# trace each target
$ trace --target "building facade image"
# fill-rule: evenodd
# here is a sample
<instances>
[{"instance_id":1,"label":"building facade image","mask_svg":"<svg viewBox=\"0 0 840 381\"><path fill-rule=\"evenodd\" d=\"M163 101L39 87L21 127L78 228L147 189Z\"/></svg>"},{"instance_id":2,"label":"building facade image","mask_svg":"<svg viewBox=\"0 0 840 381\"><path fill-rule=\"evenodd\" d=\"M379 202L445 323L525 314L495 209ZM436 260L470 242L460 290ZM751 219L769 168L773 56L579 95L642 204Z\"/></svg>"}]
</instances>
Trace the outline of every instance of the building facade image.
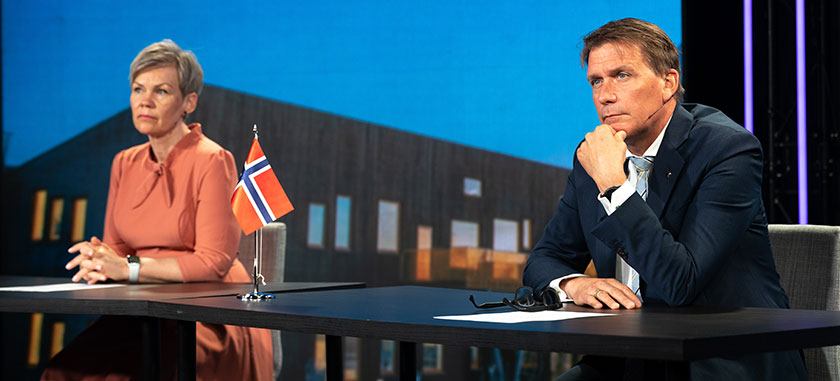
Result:
<instances>
[{"instance_id":1,"label":"building facade image","mask_svg":"<svg viewBox=\"0 0 840 381\"><path fill-rule=\"evenodd\" d=\"M548 165L208 85L200 96L198 108L188 121L201 123L205 134L233 153L240 171L253 138L252 125L258 125L260 144L296 210L279 219L287 225L285 256L282 266L285 281L362 281L369 287L413 284L513 292L521 283L521 273L527 253L540 236L564 190L569 169ZM63 266L70 258L65 250L74 242L102 233L111 159L120 150L147 140L134 129L128 108L27 163L4 171L2 236L4 248L2 271L7 275L72 276ZM91 317L6 314L2 320L3 368L4 376L36 374L53 352L83 329ZM504 372L508 380L515 371L525 380L531 375L547 376L551 367L549 355L475 348L451 348L427 343L419 352L424 380L491 379L490 373ZM397 344L389 341L349 338L345 340L346 379L396 379ZM323 338L284 332L282 379L295 380L323 377Z\"/></svg>"}]
</instances>

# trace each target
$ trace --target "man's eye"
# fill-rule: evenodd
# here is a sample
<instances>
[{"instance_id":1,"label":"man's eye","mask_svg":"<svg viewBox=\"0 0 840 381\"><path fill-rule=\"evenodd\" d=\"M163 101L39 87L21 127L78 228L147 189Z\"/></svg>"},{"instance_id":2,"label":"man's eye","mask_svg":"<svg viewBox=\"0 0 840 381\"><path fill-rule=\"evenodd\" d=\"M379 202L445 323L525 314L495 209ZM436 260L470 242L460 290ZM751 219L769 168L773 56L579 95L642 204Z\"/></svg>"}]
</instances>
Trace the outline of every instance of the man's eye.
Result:
<instances>
[{"instance_id":1,"label":"man's eye","mask_svg":"<svg viewBox=\"0 0 840 381\"><path fill-rule=\"evenodd\" d=\"M167 94L168 92L166 90L162 89L158 89L157 92L159 94Z\"/></svg>"},{"instance_id":2,"label":"man's eye","mask_svg":"<svg viewBox=\"0 0 840 381\"><path fill-rule=\"evenodd\" d=\"M590 82L591 85L594 86L600 85L602 82L602 80L600 79L595 79Z\"/></svg>"},{"instance_id":3,"label":"man's eye","mask_svg":"<svg viewBox=\"0 0 840 381\"><path fill-rule=\"evenodd\" d=\"M135 87L131 90L135 93L139 93L142 92L142 89L139 87Z\"/></svg>"},{"instance_id":4,"label":"man's eye","mask_svg":"<svg viewBox=\"0 0 840 381\"><path fill-rule=\"evenodd\" d=\"M625 73L619 73L618 76L619 79L625 79L629 77L629 74Z\"/></svg>"}]
</instances>

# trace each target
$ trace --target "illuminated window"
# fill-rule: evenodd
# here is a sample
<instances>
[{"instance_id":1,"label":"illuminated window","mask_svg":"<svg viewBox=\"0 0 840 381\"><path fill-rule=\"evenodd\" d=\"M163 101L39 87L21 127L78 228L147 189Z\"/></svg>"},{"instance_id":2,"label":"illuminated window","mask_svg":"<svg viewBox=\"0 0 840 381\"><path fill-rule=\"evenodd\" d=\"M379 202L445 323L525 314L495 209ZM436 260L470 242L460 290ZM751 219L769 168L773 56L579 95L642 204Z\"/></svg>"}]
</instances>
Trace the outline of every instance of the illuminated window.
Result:
<instances>
[{"instance_id":1,"label":"illuminated window","mask_svg":"<svg viewBox=\"0 0 840 381\"><path fill-rule=\"evenodd\" d=\"M323 374L326 369L326 339L325 335L315 335L314 356L314 368L316 372Z\"/></svg>"},{"instance_id":2,"label":"illuminated window","mask_svg":"<svg viewBox=\"0 0 840 381\"><path fill-rule=\"evenodd\" d=\"M37 366L40 362L40 350L44 313L33 313L31 316L30 326L29 345L27 359L27 365L31 367Z\"/></svg>"},{"instance_id":3,"label":"illuminated window","mask_svg":"<svg viewBox=\"0 0 840 381\"><path fill-rule=\"evenodd\" d=\"M416 280L421 281L427 281L431 280L431 259L432 237L432 227L429 226L419 225L417 229L417 249L416 272Z\"/></svg>"},{"instance_id":4,"label":"illuminated window","mask_svg":"<svg viewBox=\"0 0 840 381\"><path fill-rule=\"evenodd\" d=\"M359 339L355 337L344 337L344 381L358 381L358 370L359 348Z\"/></svg>"},{"instance_id":5,"label":"illuminated window","mask_svg":"<svg viewBox=\"0 0 840 381\"><path fill-rule=\"evenodd\" d=\"M532 245L531 240L531 219L522 219L522 249L530 249Z\"/></svg>"},{"instance_id":6,"label":"illuminated window","mask_svg":"<svg viewBox=\"0 0 840 381\"><path fill-rule=\"evenodd\" d=\"M502 251L514 252L518 251L518 223L515 221L500 219L494 219L493 223L494 227L493 234L493 250Z\"/></svg>"},{"instance_id":7,"label":"illuminated window","mask_svg":"<svg viewBox=\"0 0 840 381\"><path fill-rule=\"evenodd\" d=\"M56 241L60 239L60 235L62 224L64 205L64 198L55 198L51 200L50 213L50 218L48 234L48 239L51 241Z\"/></svg>"},{"instance_id":8,"label":"illuminated window","mask_svg":"<svg viewBox=\"0 0 840 381\"><path fill-rule=\"evenodd\" d=\"M468 196L481 197L481 181L477 179L473 178L465 177L464 180L464 194Z\"/></svg>"},{"instance_id":9,"label":"illuminated window","mask_svg":"<svg viewBox=\"0 0 840 381\"><path fill-rule=\"evenodd\" d=\"M479 226L477 223L458 220L452 220L451 247L470 247L477 248L479 240Z\"/></svg>"},{"instance_id":10,"label":"illuminated window","mask_svg":"<svg viewBox=\"0 0 840 381\"><path fill-rule=\"evenodd\" d=\"M86 218L87 198L76 198L73 203L72 220L70 238L72 242L76 242L84 240Z\"/></svg>"},{"instance_id":11,"label":"illuminated window","mask_svg":"<svg viewBox=\"0 0 840 381\"><path fill-rule=\"evenodd\" d=\"M377 245L378 252L398 252L399 215L399 203L390 201L386 201L380 200L378 210Z\"/></svg>"},{"instance_id":12,"label":"illuminated window","mask_svg":"<svg viewBox=\"0 0 840 381\"><path fill-rule=\"evenodd\" d=\"M380 363L380 374L394 374L394 364L395 346L395 342L391 340L381 340Z\"/></svg>"},{"instance_id":13,"label":"illuminated window","mask_svg":"<svg viewBox=\"0 0 840 381\"><path fill-rule=\"evenodd\" d=\"M33 196L32 227L31 234L32 241L41 241L43 238L44 230L44 226L47 198L47 190L36 190Z\"/></svg>"},{"instance_id":14,"label":"illuminated window","mask_svg":"<svg viewBox=\"0 0 840 381\"><path fill-rule=\"evenodd\" d=\"M438 344L423 343L423 373L439 373L443 371L442 364L442 345Z\"/></svg>"},{"instance_id":15,"label":"illuminated window","mask_svg":"<svg viewBox=\"0 0 840 381\"><path fill-rule=\"evenodd\" d=\"M309 213L307 244L312 247L324 247L324 221L325 207L323 204L311 203L310 202Z\"/></svg>"},{"instance_id":16,"label":"illuminated window","mask_svg":"<svg viewBox=\"0 0 840 381\"><path fill-rule=\"evenodd\" d=\"M419 224L417 232L417 249L422 250L427 250L432 248L432 227L428 226L420 225Z\"/></svg>"},{"instance_id":17,"label":"illuminated window","mask_svg":"<svg viewBox=\"0 0 840 381\"><path fill-rule=\"evenodd\" d=\"M50 357L52 358L57 354L63 349L64 341L64 337L66 329L66 323L64 322L58 321L53 323L52 336L50 351Z\"/></svg>"},{"instance_id":18,"label":"illuminated window","mask_svg":"<svg viewBox=\"0 0 840 381\"><path fill-rule=\"evenodd\" d=\"M350 246L350 232L351 210L351 197L339 195L336 200L336 216L335 239L335 245L336 249L344 249L349 250Z\"/></svg>"}]
</instances>

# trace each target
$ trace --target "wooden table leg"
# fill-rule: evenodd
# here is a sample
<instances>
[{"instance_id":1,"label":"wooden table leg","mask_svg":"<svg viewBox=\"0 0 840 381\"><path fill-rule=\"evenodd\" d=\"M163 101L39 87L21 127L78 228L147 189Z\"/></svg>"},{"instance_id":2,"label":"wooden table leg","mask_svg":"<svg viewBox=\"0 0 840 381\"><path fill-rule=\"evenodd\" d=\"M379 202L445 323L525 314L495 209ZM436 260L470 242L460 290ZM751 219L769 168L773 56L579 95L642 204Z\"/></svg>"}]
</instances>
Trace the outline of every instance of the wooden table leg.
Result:
<instances>
[{"instance_id":1,"label":"wooden table leg","mask_svg":"<svg viewBox=\"0 0 840 381\"><path fill-rule=\"evenodd\" d=\"M196 349L196 323L192 321L187 321L177 320L178 352L178 379L183 381L196 379L196 359L195 355Z\"/></svg>"},{"instance_id":2,"label":"wooden table leg","mask_svg":"<svg viewBox=\"0 0 840 381\"><path fill-rule=\"evenodd\" d=\"M343 380L343 350L342 337L330 335L326 335L326 377L327 381L338 381Z\"/></svg>"},{"instance_id":3,"label":"wooden table leg","mask_svg":"<svg viewBox=\"0 0 840 381\"><path fill-rule=\"evenodd\" d=\"M409 342L399 341L399 366L400 380L406 381L415 380L416 376L417 348L417 343Z\"/></svg>"}]
</instances>

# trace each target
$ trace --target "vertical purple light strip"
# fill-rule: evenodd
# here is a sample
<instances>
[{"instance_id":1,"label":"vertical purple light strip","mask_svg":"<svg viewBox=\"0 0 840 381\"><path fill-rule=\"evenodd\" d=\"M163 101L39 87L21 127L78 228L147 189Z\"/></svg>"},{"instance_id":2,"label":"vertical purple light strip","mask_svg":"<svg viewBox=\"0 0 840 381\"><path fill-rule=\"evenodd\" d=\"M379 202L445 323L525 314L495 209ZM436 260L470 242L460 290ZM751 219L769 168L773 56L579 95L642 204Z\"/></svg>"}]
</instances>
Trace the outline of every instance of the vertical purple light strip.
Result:
<instances>
[{"instance_id":1,"label":"vertical purple light strip","mask_svg":"<svg viewBox=\"0 0 840 381\"><path fill-rule=\"evenodd\" d=\"M754 121L753 112L753 48L752 13L752 0L743 0L743 31L744 53L744 126L749 132L753 133L753 125Z\"/></svg>"},{"instance_id":2,"label":"vertical purple light strip","mask_svg":"<svg viewBox=\"0 0 840 381\"><path fill-rule=\"evenodd\" d=\"M795 0L796 50L796 70L797 92L797 160L799 215L799 224L808 224L807 172L806 115L806 82L805 59L805 34L804 27L805 23L804 10L804 0Z\"/></svg>"}]
</instances>

